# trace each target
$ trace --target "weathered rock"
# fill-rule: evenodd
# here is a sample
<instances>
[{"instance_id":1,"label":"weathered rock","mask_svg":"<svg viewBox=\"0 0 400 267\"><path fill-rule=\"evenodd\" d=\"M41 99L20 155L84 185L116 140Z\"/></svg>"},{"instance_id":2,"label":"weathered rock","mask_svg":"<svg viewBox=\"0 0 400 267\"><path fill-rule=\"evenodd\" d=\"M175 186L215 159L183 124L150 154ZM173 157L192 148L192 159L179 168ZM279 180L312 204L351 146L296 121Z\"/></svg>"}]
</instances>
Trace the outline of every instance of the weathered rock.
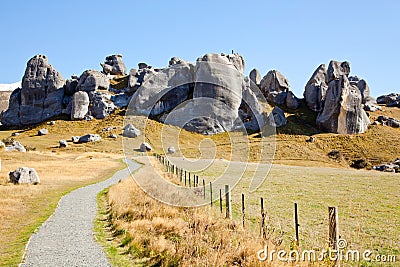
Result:
<instances>
[{"instance_id":1,"label":"weathered rock","mask_svg":"<svg viewBox=\"0 0 400 267\"><path fill-rule=\"evenodd\" d=\"M39 130L38 131L38 135L40 136L47 135L48 134L48 130L44 128Z\"/></svg>"},{"instance_id":2,"label":"weathered rock","mask_svg":"<svg viewBox=\"0 0 400 267\"><path fill-rule=\"evenodd\" d=\"M290 109L295 110L299 108L301 104L300 100L295 96L293 92L289 91L288 91L286 99L286 106Z\"/></svg>"},{"instance_id":3,"label":"weathered rock","mask_svg":"<svg viewBox=\"0 0 400 267\"><path fill-rule=\"evenodd\" d=\"M139 65L138 66L139 70L149 68L151 68L151 66L150 66L146 63L141 62L137 64Z\"/></svg>"},{"instance_id":4,"label":"weathered rock","mask_svg":"<svg viewBox=\"0 0 400 267\"><path fill-rule=\"evenodd\" d=\"M78 141L78 143L85 143L92 142L96 142L101 140L101 137L97 134L86 134L88 135L81 136Z\"/></svg>"},{"instance_id":5,"label":"weathered rock","mask_svg":"<svg viewBox=\"0 0 400 267\"><path fill-rule=\"evenodd\" d=\"M80 138L79 136L73 136L72 135L71 140L73 143L78 143Z\"/></svg>"},{"instance_id":6,"label":"weathered rock","mask_svg":"<svg viewBox=\"0 0 400 267\"><path fill-rule=\"evenodd\" d=\"M389 118L386 123L386 125L387 125L394 128L399 128L400 126L400 121L393 118Z\"/></svg>"},{"instance_id":7,"label":"weathered rock","mask_svg":"<svg viewBox=\"0 0 400 267\"><path fill-rule=\"evenodd\" d=\"M65 84L64 87L64 91L65 95L72 96L75 92L79 91L77 90L78 82L79 82L78 79L67 79Z\"/></svg>"},{"instance_id":8,"label":"weathered rock","mask_svg":"<svg viewBox=\"0 0 400 267\"><path fill-rule=\"evenodd\" d=\"M90 121L94 119L94 117L90 115L86 115L84 119L86 121Z\"/></svg>"},{"instance_id":9,"label":"weathered rock","mask_svg":"<svg viewBox=\"0 0 400 267\"><path fill-rule=\"evenodd\" d=\"M283 110L276 106L272 111L273 121L271 119L273 127L281 127L287 124L287 119L286 121L285 115L283 111Z\"/></svg>"},{"instance_id":10,"label":"weathered rock","mask_svg":"<svg viewBox=\"0 0 400 267\"><path fill-rule=\"evenodd\" d=\"M112 101L111 100L111 95L100 92L90 92L89 94L89 98L92 104L90 108L90 112L94 118L98 119L102 119L113 113L115 109L115 107Z\"/></svg>"},{"instance_id":11,"label":"weathered rock","mask_svg":"<svg viewBox=\"0 0 400 267\"><path fill-rule=\"evenodd\" d=\"M145 142L143 142L140 146L140 151L144 152L151 151L152 149L152 147L150 146L151 145Z\"/></svg>"},{"instance_id":12,"label":"weathered rock","mask_svg":"<svg viewBox=\"0 0 400 267\"><path fill-rule=\"evenodd\" d=\"M377 101L378 104L383 104L389 107L400 107L400 94L396 93L391 93L391 94L379 96L376 101Z\"/></svg>"},{"instance_id":13,"label":"weathered rock","mask_svg":"<svg viewBox=\"0 0 400 267\"><path fill-rule=\"evenodd\" d=\"M62 148L68 147L68 144L66 140L60 140L59 143L59 147Z\"/></svg>"},{"instance_id":14,"label":"weathered rock","mask_svg":"<svg viewBox=\"0 0 400 267\"><path fill-rule=\"evenodd\" d=\"M98 71L94 70L87 70L82 73L82 74L79 79L79 81L76 90L78 91L82 91L89 92L99 90L108 90L110 84L109 80L106 75Z\"/></svg>"},{"instance_id":15,"label":"weathered rock","mask_svg":"<svg viewBox=\"0 0 400 267\"><path fill-rule=\"evenodd\" d=\"M255 131L259 131L261 126L262 128L264 124L264 119L263 108L255 92L259 88L254 89L253 86L257 86L255 84L250 82L250 80L246 77L244 80L244 85L242 89L242 101L238 111L239 117L242 121L244 123L244 127L248 130Z\"/></svg>"},{"instance_id":16,"label":"weathered rock","mask_svg":"<svg viewBox=\"0 0 400 267\"><path fill-rule=\"evenodd\" d=\"M49 125L55 125L56 122L55 121L51 121L50 120Z\"/></svg>"},{"instance_id":17,"label":"weathered rock","mask_svg":"<svg viewBox=\"0 0 400 267\"><path fill-rule=\"evenodd\" d=\"M19 136L21 134L17 132L14 132L10 135L15 136Z\"/></svg>"},{"instance_id":18,"label":"weathered rock","mask_svg":"<svg viewBox=\"0 0 400 267\"><path fill-rule=\"evenodd\" d=\"M123 133L122 136L125 137L132 138L136 138L136 137L141 135L141 132L131 124L127 124L123 129Z\"/></svg>"},{"instance_id":19,"label":"weathered rock","mask_svg":"<svg viewBox=\"0 0 400 267\"><path fill-rule=\"evenodd\" d=\"M81 120L85 118L85 116L88 112L90 103L88 94L84 91L78 91L73 95L71 103L71 120Z\"/></svg>"},{"instance_id":20,"label":"weathered rock","mask_svg":"<svg viewBox=\"0 0 400 267\"><path fill-rule=\"evenodd\" d=\"M116 139L117 139L117 135L115 134L111 134L110 133L109 138Z\"/></svg>"},{"instance_id":21,"label":"weathered rock","mask_svg":"<svg viewBox=\"0 0 400 267\"><path fill-rule=\"evenodd\" d=\"M264 76L260 83L260 88L267 100L279 105L284 104L286 101L287 94L290 88L288 79L282 74L276 70L271 70Z\"/></svg>"},{"instance_id":22,"label":"weathered rock","mask_svg":"<svg viewBox=\"0 0 400 267\"><path fill-rule=\"evenodd\" d=\"M348 77L350 72L350 63L346 61L342 62L334 61L336 60L331 60L328 67L327 72L326 78L326 82L328 85L331 81L339 79L342 75Z\"/></svg>"},{"instance_id":23,"label":"weathered rock","mask_svg":"<svg viewBox=\"0 0 400 267\"><path fill-rule=\"evenodd\" d=\"M37 55L28 61L25 73L22 80L22 86L21 90L16 89L10 97L10 105L8 110L4 112L1 120L2 124L10 126L13 125L29 125L38 123L60 114L62 110L62 103L64 92L64 80L60 73L55 70L52 65L49 64L46 56L42 55Z\"/></svg>"},{"instance_id":24,"label":"weathered rock","mask_svg":"<svg viewBox=\"0 0 400 267\"><path fill-rule=\"evenodd\" d=\"M317 112L321 111L323 107L323 103L328 86L326 83L326 71L325 64L321 64L314 72L311 77L307 83L305 87L304 96L307 106L312 110Z\"/></svg>"},{"instance_id":25,"label":"weathered rock","mask_svg":"<svg viewBox=\"0 0 400 267\"><path fill-rule=\"evenodd\" d=\"M168 148L168 152L169 154L173 154L177 152L176 151L175 147L171 146L169 147Z\"/></svg>"},{"instance_id":26,"label":"weathered rock","mask_svg":"<svg viewBox=\"0 0 400 267\"><path fill-rule=\"evenodd\" d=\"M343 134L353 134L365 132L370 122L366 113L362 108L362 98L360 90L349 82L347 76L341 75L339 80L334 80L330 82L326 94L324 107L322 112L317 116L317 126L325 131Z\"/></svg>"},{"instance_id":27,"label":"weathered rock","mask_svg":"<svg viewBox=\"0 0 400 267\"><path fill-rule=\"evenodd\" d=\"M260 85L261 79L261 75L258 69L255 68L250 72L249 77L252 82L258 86Z\"/></svg>"},{"instance_id":28,"label":"weathered rock","mask_svg":"<svg viewBox=\"0 0 400 267\"><path fill-rule=\"evenodd\" d=\"M5 149L7 151L11 151L26 152L26 150L24 146L19 142L18 141L14 141L12 145L10 146L6 146Z\"/></svg>"},{"instance_id":29,"label":"weathered rock","mask_svg":"<svg viewBox=\"0 0 400 267\"><path fill-rule=\"evenodd\" d=\"M101 64L101 65L103 69L103 73L107 74L116 75L125 75L126 73L126 67L122 59L122 55L116 54L118 55L115 55L107 56L104 64Z\"/></svg>"},{"instance_id":30,"label":"weathered rock","mask_svg":"<svg viewBox=\"0 0 400 267\"><path fill-rule=\"evenodd\" d=\"M132 97L124 93L120 94L113 95L111 96L111 100L117 108L122 109L120 108L124 108L128 106L130 101Z\"/></svg>"},{"instance_id":31,"label":"weathered rock","mask_svg":"<svg viewBox=\"0 0 400 267\"><path fill-rule=\"evenodd\" d=\"M31 184L35 185L40 183L40 179L35 169L33 168L24 167L20 167L14 171L10 172L9 175L10 181L15 184Z\"/></svg>"}]
</instances>

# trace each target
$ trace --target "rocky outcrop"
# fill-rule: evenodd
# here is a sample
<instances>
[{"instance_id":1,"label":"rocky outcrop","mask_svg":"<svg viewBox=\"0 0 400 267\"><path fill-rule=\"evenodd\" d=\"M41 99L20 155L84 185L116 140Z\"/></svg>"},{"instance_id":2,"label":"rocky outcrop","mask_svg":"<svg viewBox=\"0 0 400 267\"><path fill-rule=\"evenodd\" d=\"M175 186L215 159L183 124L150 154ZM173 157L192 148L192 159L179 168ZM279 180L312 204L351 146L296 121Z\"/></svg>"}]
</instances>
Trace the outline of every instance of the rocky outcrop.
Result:
<instances>
[{"instance_id":1,"label":"rocky outcrop","mask_svg":"<svg viewBox=\"0 0 400 267\"><path fill-rule=\"evenodd\" d=\"M385 105L389 107L400 107L400 94L396 93L389 93L391 94L379 96L376 101L377 101L378 105L379 104Z\"/></svg>"},{"instance_id":2,"label":"rocky outcrop","mask_svg":"<svg viewBox=\"0 0 400 267\"><path fill-rule=\"evenodd\" d=\"M73 94L79 90L77 88L79 80L78 77L74 77L70 79L67 79L65 84L64 87L64 94L68 96L70 96L75 95Z\"/></svg>"},{"instance_id":3,"label":"rocky outcrop","mask_svg":"<svg viewBox=\"0 0 400 267\"><path fill-rule=\"evenodd\" d=\"M374 170L385 172L394 172L399 173L400 171L400 158L398 158L393 161L394 162L388 162L390 163L374 166L371 168Z\"/></svg>"},{"instance_id":4,"label":"rocky outcrop","mask_svg":"<svg viewBox=\"0 0 400 267\"><path fill-rule=\"evenodd\" d=\"M357 86L351 85L346 75L341 75L338 80L333 80L329 83L322 112L320 112L317 118L317 126L325 131L343 134L351 134L362 133L366 131L368 126L370 123L368 116L362 108L362 96L360 91Z\"/></svg>"},{"instance_id":5,"label":"rocky outcrop","mask_svg":"<svg viewBox=\"0 0 400 267\"><path fill-rule=\"evenodd\" d=\"M322 110L325 97L328 86L326 82L326 71L325 64L321 64L314 72L309 80L306 84L304 94L304 98L308 107L312 110L318 112Z\"/></svg>"},{"instance_id":6,"label":"rocky outcrop","mask_svg":"<svg viewBox=\"0 0 400 267\"><path fill-rule=\"evenodd\" d=\"M38 123L60 114L62 110L62 102L64 94L64 85L65 81L59 72L55 70L53 66L49 64L46 56L42 55L37 55L28 61L25 73L22 80L22 88L14 91L10 98L10 106L2 115L1 123L8 126L17 125L29 125Z\"/></svg>"},{"instance_id":7,"label":"rocky outcrop","mask_svg":"<svg viewBox=\"0 0 400 267\"><path fill-rule=\"evenodd\" d=\"M84 119L86 114L88 113L89 107L89 97L87 93L83 91L78 91L73 95L71 103L71 120L80 120Z\"/></svg>"},{"instance_id":8,"label":"rocky outcrop","mask_svg":"<svg viewBox=\"0 0 400 267\"><path fill-rule=\"evenodd\" d=\"M395 128L399 128L400 126L400 121L394 118L389 117L381 115L382 116L378 116L377 120L374 122L379 122L374 124L380 124L391 127Z\"/></svg>"},{"instance_id":9,"label":"rocky outcrop","mask_svg":"<svg viewBox=\"0 0 400 267\"><path fill-rule=\"evenodd\" d=\"M105 74L118 75L125 75L126 73L126 67L122 59L122 55L118 54L116 55L107 56L104 63L103 64L99 64L102 66L104 75Z\"/></svg>"},{"instance_id":10,"label":"rocky outcrop","mask_svg":"<svg viewBox=\"0 0 400 267\"><path fill-rule=\"evenodd\" d=\"M10 181L15 184L31 184L35 185L40 183L40 179L35 169L33 168L24 167L20 167L14 171L10 172L9 175Z\"/></svg>"},{"instance_id":11,"label":"rocky outcrop","mask_svg":"<svg viewBox=\"0 0 400 267\"><path fill-rule=\"evenodd\" d=\"M204 134L213 134L238 128L259 129L263 123L262 108L255 94L251 88L250 80L243 77L244 61L239 54L207 54L202 57L198 58L195 65L186 62L178 58L171 58L168 68L156 70L149 74L134 95L129 107L137 114L152 116L167 124L171 124L192 131Z\"/></svg>"},{"instance_id":12,"label":"rocky outcrop","mask_svg":"<svg viewBox=\"0 0 400 267\"><path fill-rule=\"evenodd\" d=\"M87 70L82 73L82 74L79 79L78 84L76 88L76 91L82 91L89 92L99 90L108 90L110 84L109 80L106 75L98 71L94 70Z\"/></svg>"},{"instance_id":13,"label":"rocky outcrop","mask_svg":"<svg viewBox=\"0 0 400 267\"><path fill-rule=\"evenodd\" d=\"M287 94L290 88L288 79L282 74L276 70L271 70L266 74L260 82L260 88L267 100L268 100L278 105L283 105L286 101Z\"/></svg>"},{"instance_id":14,"label":"rocky outcrop","mask_svg":"<svg viewBox=\"0 0 400 267\"><path fill-rule=\"evenodd\" d=\"M13 145L9 145L5 147L5 151L11 151L26 152L26 148L19 142L18 141L15 141L11 144Z\"/></svg>"}]
</instances>

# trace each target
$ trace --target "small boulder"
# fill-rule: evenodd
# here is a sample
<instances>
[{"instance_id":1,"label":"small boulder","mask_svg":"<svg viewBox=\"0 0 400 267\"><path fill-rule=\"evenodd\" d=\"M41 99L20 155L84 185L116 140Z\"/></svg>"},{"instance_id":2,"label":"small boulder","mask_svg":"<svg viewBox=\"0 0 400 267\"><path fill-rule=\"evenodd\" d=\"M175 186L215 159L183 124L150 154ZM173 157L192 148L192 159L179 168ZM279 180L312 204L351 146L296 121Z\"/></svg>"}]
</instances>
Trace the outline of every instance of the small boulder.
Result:
<instances>
[{"instance_id":1,"label":"small boulder","mask_svg":"<svg viewBox=\"0 0 400 267\"><path fill-rule=\"evenodd\" d=\"M26 150L24 146L19 142L18 141L14 141L12 145L10 146L6 146L5 149L7 151L11 151L26 152Z\"/></svg>"},{"instance_id":2,"label":"small boulder","mask_svg":"<svg viewBox=\"0 0 400 267\"><path fill-rule=\"evenodd\" d=\"M176 149L172 146L168 147L168 152L169 154L173 154L176 153Z\"/></svg>"},{"instance_id":3,"label":"small boulder","mask_svg":"<svg viewBox=\"0 0 400 267\"><path fill-rule=\"evenodd\" d=\"M87 70L82 73L82 74L79 79L79 80L76 91L83 91L87 92L99 90L108 90L110 84L109 80L106 75L98 71L94 70Z\"/></svg>"},{"instance_id":4,"label":"small boulder","mask_svg":"<svg viewBox=\"0 0 400 267\"><path fill-rule=\"evenodd\" d=\"M51 121L50 120L49 125L55 125L55 121Z\"/></svg>"},{"instance_id":5,"label":"small boulder","mask_svg":"<svg viewBox=\"0 0 400 267\"><path fill-rule=\"evenodd\" d=\"M48 134L48 130L44 128L39 130L38 131L38 135L40 136L47 135Z\"/></svg>"},{"instance_id":6,"label":"small boulder","mask_svg":"<svg viewBox=\"0 0 400 267\"><path fill-rule=\"evenodd\" d=\"M81 136L78 141L78 143L85 143L92 142L96 142L101 140L101 137L97 134L86 134L88 135Z\"/></svg>"},{"instance_id":7,"label":"small boulder","mask_svg":"<svg viewBox=\"0 0 400 267\"><path fill-rule=\"evenodd\" d=\"M71 139L72 142L75 143L79 142L80 137L78 136L72 136Z\"/></svg>"},{"instance_id":8,"label":"small boulder","mask_svg":"<svg viewBox=\"0 0 400 267\"><path fill-rule=\"evenodd\" d=\"M14 171L10 172L9 175L10 181L15 184L33 184L35 185L40 183L40 179L35 169L33 168L24 167L20 167Z\"/></svg>"},{"instance_id":9,"label":"small boulder","mask_svg":"<svg viewBox=\"0 0 400 267\"><path fill-rule=\"evenodd\" d=\"M152 147L150 146L151 145L145 142L143 142L140 146L140 151L145 152L151 151L152 149Z\"/></svg>"},{"instance_id":10,"label":"small boulder","mask_svg":"<svg viewBox=\"0 0 400 267\"><path fill-rule=\"evenodd\" d=\"M89 102L89 97L87 93L83 91L78 91L73 95L71 103L71 120L79 120L84 119L88 111L90 100Z\"/></svg>"},{"instance_id":11,"label":"small boulder","mask_svg":"<svg viewBox=\"0 0 400 267\"><path fill-rule=\"evenodd\" d=\"M101 65L103 69L103 73L107 74L116 75L125 75L126 73L126 67L122 59L122 55L118 54L115 55L107 56L105 60L104 64L99 64Z\"/></svg>"},{"instance_id":12,"label":"small boulder","mask_svg":"<svg viewBox=\"0 0 400 267\"><path fill-rule=\"evenodd\" d=\"M15 137L20 135L21 134L17 132L13 132L11 135Z\"/></svg>"},{"instance_id":13,"label":"small boulder","mask_svg":"<svg viewBox=\"0 0 400 267\"><path fill-rule=\"evenodd\" d=\"M59 142L59 146L60 148L63 147L68 147L68 144L66 140L60 140Z\"/></svg>"},{"instance_id":14,"label":"small boulder","mask_svg":"<svg viewBox=\"0 0 400 267\"><path fill-rule=\"evenodd\" d=\"M141 135L141 132L131 124L127 124L123 129L124 130L122 136L125 137L132 138L136 138L136 137Z\"/></svg>"},{"instance_id":15,"label":"small boulder","mask_svg":"<svg viewBox=\"0 0 400 267\"><path fill-rule=\"evenodd\" d=\"M283 110L278 107L274 107L274 110L273 108L272 112L273 119L272 126L279 128L277 127L281 127L287 124L287 121L284 114Z\"/></svg>"},{"instance_id":16,"label":"small boulder","mask_svg":"<svg viewBox=\"0 0 400 267\"><path fill-rule=\"evenodd\" d=\"M115 134L111 134L110 133L109 138L116 139L117 139L117 135Z\"/></svg>"}]
</instances>

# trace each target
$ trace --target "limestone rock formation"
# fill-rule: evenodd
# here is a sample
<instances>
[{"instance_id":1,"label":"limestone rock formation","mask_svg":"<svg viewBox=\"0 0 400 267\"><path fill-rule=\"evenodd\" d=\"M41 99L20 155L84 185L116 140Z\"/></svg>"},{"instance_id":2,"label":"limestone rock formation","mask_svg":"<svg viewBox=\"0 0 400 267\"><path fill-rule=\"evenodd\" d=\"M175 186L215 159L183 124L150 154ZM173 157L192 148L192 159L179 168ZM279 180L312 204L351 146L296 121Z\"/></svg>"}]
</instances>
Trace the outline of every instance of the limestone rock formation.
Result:
<instances>
[{"instance_id":1,"label":"limestone rock formation","mask_svg":"<svg viewBox=\"0 0 400 267\"><path fill-rule=\"evenodd\" d=\"M38 130L38 135L40 136L47 135L49 133L47 129L45 128L41 128L43 129Z\"/></svg>"},{"instance_id":2,"label":"limestone rock formation","mask_svg":"<svg viewBox=\"0 0 400 267\"><path fill-rule=\"evenodd\" d=\"M285 103L288 91L290 87L288 79L282 74L276 70L271 70L266 74L260 82L260 88L267 100L268 100L276 104L281 105Z\"/></svg>"},{"instance_id":3,"label":"limestone rock formation","mask_svg":"<svg viewBox=\"0 0 400 267\"><path fill-rule=\"evenodd\" d=\"M125 75L126 73L126 67L122 59L122 55L116 54L118 55L115 55L107 56L104 63L102 64L101 65L103 69L103 73L105 74L118 75Z\"/></svg>"},{"instance_id":4,"label":"limestone rock formation","mask_svg":"<svg viewBox=\"0 0 400 267\"><path fill-rule=\"evenodd\" d=\"M88 113L89 103L89 97L87 93L83 91L79 91L75 93L74 92L71 103L71 120L80 120L84 119L86 114Z\"/></svg>"},{"instance_id":5,"label":"limestone rock formation","mask_svg":"<svg viewBox=\"0 0 400 267\"><path fill-rule=\"evenodd\" d=\"M42 55L36 55L28 61L24 76L23 77L21 90L17 89L11 94L9 108L4 112L1 120L2 124L9 126L16 125L29 125L38 123L60 114L62 110L62 102L64 94L64 85L65 81L59 72L55 70L53 66L49 64L46 56Z\"/></svg>"},{"instance_id":6,"label":"limestone rock formation","mask_svg":"<svg viewBox=\"0 0 400 267\"><path fill-rule=\"evenodd\" d=\"M89 92L99 90L108 90L110 84L109 80L106 75L98 71L94 70L87 70L82 73L82 74L79 79L76 89L76 91L82 91Z\"/></svg>"},{"instance_id":7,"label":"limestone rock formation","mask_svg":"<svg viewBox=\"0 0 400 267\"><path fill-rule=\"evenodd\" d=\"M252 69L249 75L250 80L256 85L259 86L261 81L261 75L258 69L254 68L253 71Z\"/></svg>"},{"instance_id":8,"label":"limestone rock formation","mask_svg":"<svg viewBox=\"0 0 400 267\"><path fill-rule=\"evenodd\" d=\"M325 64L321 64L314 72L309 80L305 86L304 97L308 107L312 110L317 112L321 111L323 107L323 103L328 86L326 82L326 71Z\"/></svg>"},{"instance_id":9,"label":"limestone rock formation","mask_svg":"<svg viewBox=\"0 0 400 267\"><path fill-rule=\"evenodd\" d=\"M281 127L287 124L287 121L284 113L283 110L276 106L272 111L273 121L271 120L273 124L274 127Z\"/></svg>"},{"instance_id":10,"label":"limestone rock formation","mask_svg":"<svg viewBox=\"0 0 400 267\"><path fill-rule=\"evenodd\" d=\"M331 60L328 67L326 77L326 82L328 85L331 81L339 79L342 75L348 77L350 73L350 63L346 61L341 62L333 60Z\"/></svg>"},{"instance_id":11,"label":"limestone rock formation","mask_svg":"<svg viewBox=\"0 0 400 267\"><path fill-rule=\"evenodd\" d=\"M376 101L377 101L378 104L382 104L387 106L390 107L400 107L400 94L396 93L389 93L391 94L379 96Z\"/></svg>"},{"instance_id":12,"label":"limestone rock formation","mask_svg":"<svg viewBox=\"0 0 400 267\"><path fill-rule=\"evenodd\" d=\"M64 87L64 94L68 96L72 96L74 93L78 91L77 88L79 80L78 81L77 77L73 77L75 78L67 79L65 84Z\"/></svg>"},{"instance_id":13,"label":"limestone rock formation","mask_svg":"<svg viewBox=\"0 0 400 267\"><path fill-rule=\"evenodd\" d=\"M175 154L176 152L176 151L175 147L171 146L169 147L168 148L168 153L171 154Z\"/></svg>"},{"instance_id":14,"label":"limestone rock formation","mask_svg":"<svg viewBox=\"0 0 400 267\"><path fill-rule=\"evenodd\" d=\"M288 91L286 99L286 106L290 109L295 110L299 108L301 104L300 99L299 99L295 96L293 92L289 91Z\"/></svg>"},{"instance_id":15,"label":"limestone rock formation","mask_svg":"<svg viewBox=\"0 0 400 267\"><path fill-rule=\"evenodd\" d=\"M26 152L26 148L19 142L18 141L15 141L11 144L13 145L7 146L5 147L5 151L11 151Z\"/></svg>"},{"instance_id":16,"label":"limestone rock formation","mask_svg":"<svg viewBox=\"0 0 400 267\"><path fill-rule=\"evenodd\" d=\"M33 168L24 167L20 167L14 171L10 172L9 175L10 181L15 184L33 184L35 185L40 183L40 179L35 169Z\"/></svg>"},{"instance_id":17,"label":"limestone rock formation","mask_svg":"<svg viewBox=\"0 0 400 267\"><path fill-rule=\"evenodd\" d=\"M90 92L89 94L89 98L91 103L90 112L93 117L97 119L102 119L113 113L115 109L115 107L112 101L111 100L111 95L106 94L101 92Z\"/></svg>"},{"instance_id":18,"label":"limestone rock formation","mask_svg":"<svg viewBox=\"0 0 400 267\"><path fill-rule=\"evenodd\" d=\"M360 91L357 86L351 85L346 75L344 74L338 79L333 80L329 83L325 98L325 103L322 111L317 118L317 126L318 126L325 131L343 134L349 134L362 133L366 131L368 126L370 123L368 116L362 108L362 96Z\"/></svg>"}]
</instances>

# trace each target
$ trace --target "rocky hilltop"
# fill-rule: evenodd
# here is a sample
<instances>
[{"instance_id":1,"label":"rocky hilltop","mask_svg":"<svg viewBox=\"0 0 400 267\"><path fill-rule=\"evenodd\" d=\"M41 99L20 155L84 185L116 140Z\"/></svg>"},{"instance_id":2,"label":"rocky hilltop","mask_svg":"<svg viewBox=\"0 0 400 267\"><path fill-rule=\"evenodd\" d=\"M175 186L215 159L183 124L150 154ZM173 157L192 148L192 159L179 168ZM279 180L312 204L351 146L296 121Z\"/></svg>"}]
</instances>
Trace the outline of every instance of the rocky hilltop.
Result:
<instances>
[{"instance_id":1,"label":"rocky hilltop","mask_svg":"<svg viewBox=\"0 0 400 267\"><path fill-rule=\"evenodd\" d=\"M240 54L215 54L211 53L198 58L194 64L176 57L171 58L166 68L154 68L144 63L139 63L137 69L131 69L128 74L121 55L109 55L101 65L102 70L86 70L79 76L74 76L65 80L59 72L48 62L48 57L38 54L28 61L21 87L14 90L9 99L8 109L1 113L1 123L6 126L27 126L39 123L59 115L67 116L71 120L80 120L103 119L118 109L128 109L128 115L145 115L164 123L175 125L193 132L204 134L213 134L241 129L257 131L269 123L279 128L287 123L283 109L297 110L303 103L312 111L316 113L316 126L322 131L345 134L363 133L367 130L370 120L366 111L373 112L381 108L370 95L370 90L366 81L355 76L350 76L350 63L331 60L327 68L323 63L315 71L306 84L304 92L304 100L300 99L291 91L288 78L277 70L271 70L262 77L258 69L253 69L248 76L244 76L245 61ZM378 98L378 103L393 106L399 106L400 98L396 93ZM276 106L272 112L267 111L269 105Z\"/></svg>"}]
</instances>

